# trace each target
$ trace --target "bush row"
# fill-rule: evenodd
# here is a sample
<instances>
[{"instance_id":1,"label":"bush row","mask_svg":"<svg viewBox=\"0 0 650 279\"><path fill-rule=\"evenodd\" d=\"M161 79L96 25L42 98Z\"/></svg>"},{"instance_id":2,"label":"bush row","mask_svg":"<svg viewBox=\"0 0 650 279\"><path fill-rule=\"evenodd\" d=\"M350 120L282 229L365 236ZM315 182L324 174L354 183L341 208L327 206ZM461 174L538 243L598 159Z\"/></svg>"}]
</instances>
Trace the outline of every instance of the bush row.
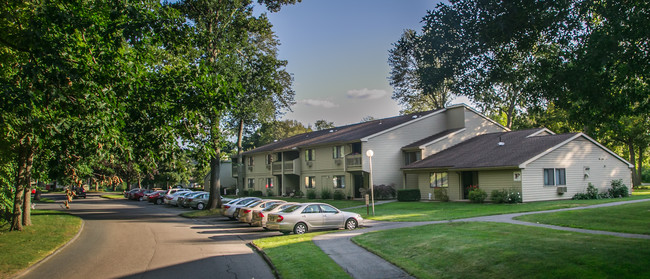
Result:
<instances>
[{"instance_id":1,"label":"bush row","mask_svg":"<svg viewBox=\"0 0 650 279\"><path fill-rule=\"evenodd\" d=\"M623 183L621 179L617 180L613 180L611 183L611 188L608 188L607 191L599 193L599 190L593 184L589 183L587 189L586 193L578 193L574 195L572 199L577 200L599 199L618 198L625 197L629 196L628 187Z\"/></svg>"}]
</instances>

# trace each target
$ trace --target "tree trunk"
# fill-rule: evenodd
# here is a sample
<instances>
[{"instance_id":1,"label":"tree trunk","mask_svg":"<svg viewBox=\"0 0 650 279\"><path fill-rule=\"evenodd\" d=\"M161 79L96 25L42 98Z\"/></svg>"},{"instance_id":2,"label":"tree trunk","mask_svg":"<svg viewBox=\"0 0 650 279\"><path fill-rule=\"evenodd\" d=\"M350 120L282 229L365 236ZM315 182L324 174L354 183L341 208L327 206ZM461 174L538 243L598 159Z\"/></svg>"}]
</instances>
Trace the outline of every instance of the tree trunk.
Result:
<instances>
[{"instance_id":1,"label":"tree trunk","mask_svg":"<svg viewBox=\"0 0 650 279\"><path fill-rule=\"evenodd\" d=\"M627 144L628 146L630 162L633 164L636 162L636 157L634 145L632 140L628 140ZM639 186L641 185L640 180L640 176L637 175L637 171L635 170L640 166L636 165L632 172L632 183L634 187Z\"/></svg>"},{"instance_id":2,"label":"tree trunk","mask_svg":"<svg viewBox=\"0 0 650 279\"><path fill-rule=\"evenodd\" d=\"M238 147L237 156L238 157L237 164L237 169L238 173L237 182L237 189L239 189L239 191L243 191L245 187L244 184L244 179L243 156L243 145L242 143L243 139L243 135L244 123L243 119L240 119L238 133L237 149Z\"/></svg>"},{"instance_id":3,"label":"tree trunk","mask_svg":"<svg viewBox=\"0 0 650 279\"><path fill-rule=\"evenodd\" d=\"M221 134L219 127L220 122L218 117L214 116L210 118L212 127L210 129L211 144L214 149L214 153L210 161L210 191L208 204L206 209L214 209L221 208L222 202L221 204L220 186L220 142L219 138Z\"/></svg>"},{"instance_id":4,"label":"tree trunk","mask_svg":"<svg viewBox=\"0 0 650 279\"><path fill-rule=\"evenodd\" d=\"M636 169L638 181L639 184L634 186L641 186L642 184L643 163L644 160L645 146L640 146L639 148L639 152L637 162L635 168L636 166Z\"/></svg>"},{"instance_id":5,"label":"tree trunk","mask_svg":"<svg viewBox=\"0 0 650 279\"><path fill-rule=\"evenodd\" d=\"M31 216L29 215L30 211L24 211L25 207L29 208L30 205L29 200L31 194L29 191L30 187L31 169L33 164L34 150L31 145L31 137L27 136L18 148L18 166L16 180L16 190L14 198L14 206L12 218L12 223L10 229L12 231L16 230L21 231L23 230L23 226L27 226L31 225Z\"/></svg>"}]
</instances>

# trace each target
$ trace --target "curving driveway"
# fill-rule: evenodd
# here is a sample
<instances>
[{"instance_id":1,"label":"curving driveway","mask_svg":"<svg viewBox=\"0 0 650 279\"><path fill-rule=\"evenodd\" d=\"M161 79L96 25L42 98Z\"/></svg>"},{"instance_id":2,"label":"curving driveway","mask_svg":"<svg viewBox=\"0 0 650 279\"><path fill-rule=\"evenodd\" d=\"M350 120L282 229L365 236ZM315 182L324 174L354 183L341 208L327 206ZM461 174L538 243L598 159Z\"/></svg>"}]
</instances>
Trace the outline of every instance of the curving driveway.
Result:
<instances>
[{"instance_id":1,"label":"curving driveway","mask_svg":"<svg viewBox=\"0 0 650 279\"><path fill-rule=\"evenodd\" d=\"M247 245L251 240L281 234L274 232L264 232L257 228L251 228L247 224L235 223L224 218L208 219L188 219L177 216L183 209L155 205L145 202L118 200L108 200L89 195L87 199L74 200L68 212L84 219L83 228L77 238L55 254L27 270L20 278L157 278L274 278L272 271L260 256L255 253ZM58 202L51 204L38 204L36 208L62 210L62 203Z\"/></svg>"}]
</instances>

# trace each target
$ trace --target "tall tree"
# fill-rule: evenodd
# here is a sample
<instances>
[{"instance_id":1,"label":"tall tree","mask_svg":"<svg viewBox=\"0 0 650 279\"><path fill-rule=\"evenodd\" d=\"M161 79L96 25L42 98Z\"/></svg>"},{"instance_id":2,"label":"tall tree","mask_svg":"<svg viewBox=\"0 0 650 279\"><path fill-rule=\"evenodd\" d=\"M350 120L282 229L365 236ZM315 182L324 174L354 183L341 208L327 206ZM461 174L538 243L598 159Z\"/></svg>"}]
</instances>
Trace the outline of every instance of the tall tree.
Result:
<instances>
[{"instance_id":1,"label":"tall tree","mask_svg":"<svg viewBox=\"0 0 650 279\"><path fill-rule=\"evenodd\" d=\"M183 103L185 109L184 122L190 132L187 138L195 146L201 146L209 158L211 168L210 197L207 208L214 209L221 206L219 172L221 155L223 128L220 123L226 112L232 109L237 103L236 97L243 96L245 75L248 66L242 56L251 55L258 52L253 50L261 47L254 44L254 37L268 34L270 26L265 16L254 17L252 11L252 1L245 0L222 1L218 0L187 0L174 4L194 26L194 32L188 46L196 51L195 61L197 66L195 72L196 77L192 85L187 88L186 97ZM273 10L279 9L282 4L295 3L295 0L267 0L262 2Z\"/></svg>"},{"instance_id":2,"label":"tall tree","mask_svg":"<svg viewBox=\"0 0 650 279\"><path fill-rule=\"evenodd\" d=\"M599 139L626 146L630 161L636 163L634 184L638 186L641 162L638 154L644 154L648 143L648 72L650 67L648 46L648 23L649 3L642 1L621 1L617 0L597 1L576 0L558 1L518 1L496 2L472 0L455 0L445 4L440 4L425 16L423 31L416 41L421 43L415 53L421 52L433 66L426 82L438 87L451 82L454 93L470 97L486 111L496 109L507 114L507 125L517 122L516 116L549 109L566 111L566 115L573 123L568 126L583 128Z\"/></svg>"}]
</instances>

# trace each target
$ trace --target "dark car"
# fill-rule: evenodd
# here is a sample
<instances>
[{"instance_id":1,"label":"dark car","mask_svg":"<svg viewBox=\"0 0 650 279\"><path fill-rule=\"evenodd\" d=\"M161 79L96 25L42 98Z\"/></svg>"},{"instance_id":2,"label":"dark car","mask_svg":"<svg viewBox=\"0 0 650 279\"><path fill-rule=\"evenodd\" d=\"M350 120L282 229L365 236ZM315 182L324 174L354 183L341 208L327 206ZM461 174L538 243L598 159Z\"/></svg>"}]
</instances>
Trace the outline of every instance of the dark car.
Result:
<instances>
[{"instance_id":1,"label":"dark car","mask_svg":"<svg viewBox=\"0 0 650 279\"><path fill-rule=\"evenodd\" d=\"M86 190L82 187L77 187L75 190L75 194L74 198L82 198L82 196L85 200L86 196Z\"/></svg>"},{"instance_id":2,"label":"dark car","mask_svg":"<svg viewBox=\"0 0 650 279\"><path fill-rule=\"evenodd\" d=\"M147 199L147 201L156 204L160 204L164 203L164 196L166 193L166 191L164 190L158 190L160 191L156 191L148 195L144 195Z\"/></svg>"}]
</instances>

